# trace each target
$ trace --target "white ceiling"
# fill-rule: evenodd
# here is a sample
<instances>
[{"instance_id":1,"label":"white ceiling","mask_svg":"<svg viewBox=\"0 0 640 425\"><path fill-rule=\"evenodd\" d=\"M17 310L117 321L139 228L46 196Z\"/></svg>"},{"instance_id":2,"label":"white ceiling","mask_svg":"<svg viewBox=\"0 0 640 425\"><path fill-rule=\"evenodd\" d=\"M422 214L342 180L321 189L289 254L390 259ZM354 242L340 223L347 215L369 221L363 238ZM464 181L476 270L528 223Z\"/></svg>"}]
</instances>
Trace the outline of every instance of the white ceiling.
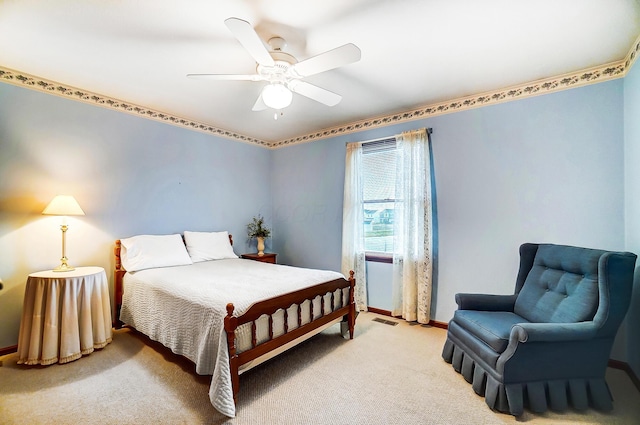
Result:
<instances>
[{"instance_id":1,"label":"white ceiling","mask_svg":"<svg viewBox=\"0 0 640 425\"><path fill-rule=\"evenodd\" d=\"M574 72L624 59L640 33L640 0L209 0L0 0L0 66L271 143L378 116L385 116L431 104ZM263 41L277 35L287 39L289 50L299 61L349 42L361 48L362 58L359 62L309 77L307 81L342 95L342 103L330 108L298 95L279 120L273 120L273 111L251 112L264 82L195 80L186 78L186 73L255 73L255 63L223 23L230 16L251 22Z\"/></svg>"}]
</instances>

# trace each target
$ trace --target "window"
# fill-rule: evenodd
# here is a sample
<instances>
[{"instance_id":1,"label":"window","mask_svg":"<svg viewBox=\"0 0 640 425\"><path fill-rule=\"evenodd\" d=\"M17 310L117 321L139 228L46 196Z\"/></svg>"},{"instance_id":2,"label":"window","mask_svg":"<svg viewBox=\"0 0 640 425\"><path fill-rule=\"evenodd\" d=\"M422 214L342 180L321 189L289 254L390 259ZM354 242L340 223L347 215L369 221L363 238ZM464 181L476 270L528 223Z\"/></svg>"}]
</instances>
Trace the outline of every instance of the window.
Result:
<instances>
[{"instance_id":1,"label":"window","mask_svg":"<svg viewBox=\"0 0 640 425\"><path fill-rule=\"evenodd\" d=\"M365 248L368 260L382 260L390 257L393 252L394 207L396 200L396 142L395 138L369 142L362 145L362 173L364 232Z\"/></svg>"},{"instance_id":2,"label":"window","mask_svg":"<svg viewBox=\"0 0 640 425\"><path fill-rule=\"evenodd\" d=\"M353 270L356 281L355 294L356 305L359 310L367 310L367 261L392 263L392 314L401 316L407 320L428 323L430 319L433 223L432 188L430 145L430 129L423 128L404 132L392 138L369 142L355 142L346 144L341 271L346 275Z\"/></svg>"}]
</instances>

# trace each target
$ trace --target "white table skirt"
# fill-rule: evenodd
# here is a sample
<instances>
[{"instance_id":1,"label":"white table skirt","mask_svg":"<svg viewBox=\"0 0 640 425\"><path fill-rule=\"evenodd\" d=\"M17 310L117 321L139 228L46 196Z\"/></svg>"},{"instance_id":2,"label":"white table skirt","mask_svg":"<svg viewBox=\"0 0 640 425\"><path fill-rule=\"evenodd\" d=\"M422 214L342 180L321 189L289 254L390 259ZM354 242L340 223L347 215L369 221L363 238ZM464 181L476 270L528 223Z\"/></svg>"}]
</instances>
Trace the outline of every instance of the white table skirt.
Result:
<instances>
[{"instance_id":1,"label":"white table skirt","mask_svg":"<svg viewBox=\"0 0 640 425\"><path fill-rule=\"evenodd\" d=\"M78 267L74 271L66 272L43 271L29 275L26 286L18 344L19 364L33 365L38 364L45 365L70 362L107 345L112 339L112 328L111 309L107 277L103 267Z\"/></svg>"}]
</instances>

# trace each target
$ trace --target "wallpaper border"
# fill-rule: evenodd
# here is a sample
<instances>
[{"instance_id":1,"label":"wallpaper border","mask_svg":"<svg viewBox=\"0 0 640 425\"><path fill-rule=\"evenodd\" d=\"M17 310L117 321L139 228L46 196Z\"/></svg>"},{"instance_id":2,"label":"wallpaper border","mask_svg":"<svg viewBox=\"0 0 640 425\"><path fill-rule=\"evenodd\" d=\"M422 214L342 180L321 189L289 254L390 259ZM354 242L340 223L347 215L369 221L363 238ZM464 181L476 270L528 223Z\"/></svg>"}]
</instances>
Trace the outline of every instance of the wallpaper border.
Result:
<instances>
[{"instance_id":1,"label":"wallpaper border","mask_svg":"<svg viewBox=\"0 0 640 425\"><path fill-rule=\"evenodd\" d=\"M510 87L423 106L416 109L359 121L318 131L292 138L274 142L269 142L155 110L98 94L0 66L0 81L95 105L178 126L238 141L274 149L387 126L394 124L501 103L555 92L624 77L636 60L640 49L640 36L623 60L583 70Z\"/></svg>"},{"instance_id":2,"label":"wallpaper border","mask_svg":"<svg viewBox=\"0 0 640 425\"><path fill-rule=\"evenodd\" d=\"M259 139L219 128L206 124L183 118L138 105L70 86L0 66L0 81L20 86L90 104L96 105L145 118L163 122L177 126L212 134L239 141L270 148L270 143Z\"/></svg>"},{"instance_id":3,"label":"wallpaper border","mask_svg":"<svg viewBox=\"0 0 640 425\"><path fill-rule=\"evenodd\" d=\"M471 109L494 104L551 93L619 78L623 78L634 63L640 50L640 37L638 37L630 50L623 60L583 70L510 87L428 105L412 110L347 124L272 143L270 147L275 148L293 145L340 135L352 133L424 118Z\"/></svg>"}]
</instances>

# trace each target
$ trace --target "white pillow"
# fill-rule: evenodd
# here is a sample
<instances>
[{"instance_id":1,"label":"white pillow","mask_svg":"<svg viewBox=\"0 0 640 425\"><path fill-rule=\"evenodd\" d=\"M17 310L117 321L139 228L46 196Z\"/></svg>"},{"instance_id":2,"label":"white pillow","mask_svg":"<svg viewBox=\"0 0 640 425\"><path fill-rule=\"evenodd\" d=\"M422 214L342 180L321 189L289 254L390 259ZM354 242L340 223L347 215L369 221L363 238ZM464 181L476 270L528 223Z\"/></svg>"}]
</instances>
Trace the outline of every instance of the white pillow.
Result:
<instances>
[{"instance_id":1,"label":"white pillow","mask_svg":"<svg viewBox=\"0 0 640 425\"><path fill-rule=\"evenodd\" d=\"M195 262L233 258L239 258L234 252L230 242L228 232L197 232L185 231L184 236L187 249L192 261Z\"/></svg>"},{"instance_id":2,"label":"white pillow","mask_svg":"<svg viewBox=\"0 0 640 425\"><path fill-rule=\"evenodd\" d=\"M192 261L185 247L182 237L178 234L171 235L142 235L121 239L121 259L124 269L130 272L151 268L184 265L192 264Z\"/></svg>"}]
</instances>

